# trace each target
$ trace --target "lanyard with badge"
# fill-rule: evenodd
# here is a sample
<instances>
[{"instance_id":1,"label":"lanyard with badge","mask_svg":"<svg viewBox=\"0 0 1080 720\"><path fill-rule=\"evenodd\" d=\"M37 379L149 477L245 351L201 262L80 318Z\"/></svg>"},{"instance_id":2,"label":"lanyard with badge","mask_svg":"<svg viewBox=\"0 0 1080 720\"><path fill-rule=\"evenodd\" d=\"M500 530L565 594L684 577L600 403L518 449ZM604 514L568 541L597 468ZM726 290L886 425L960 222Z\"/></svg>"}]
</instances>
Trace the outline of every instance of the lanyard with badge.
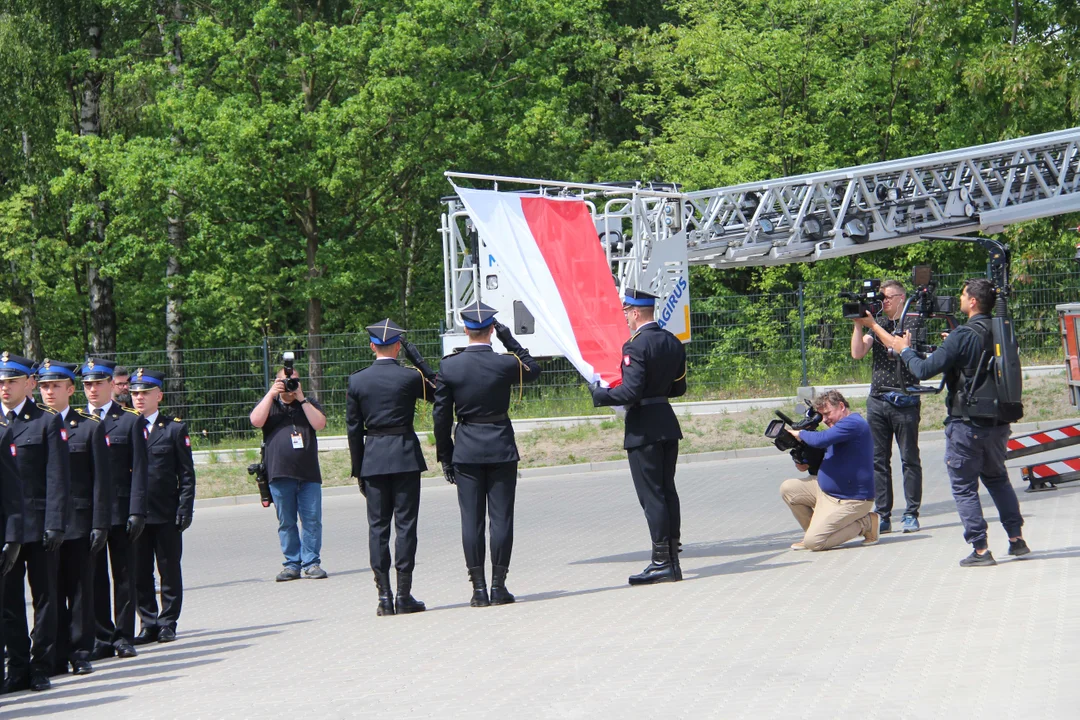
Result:
<instances>
[{"instance_id":1,"label":"lanyard with badge","mask_svg":"<svg viewBox=\"0 0 1080 720\"><path fill-rule=\"evenodd\" d=\"M293 431L291 435L292 447L296 450L300 450L304 449L304 440L302 435L293 421L292 427ZM302 407L300 412L303 412Z\"/></svg>"}]
</instances>

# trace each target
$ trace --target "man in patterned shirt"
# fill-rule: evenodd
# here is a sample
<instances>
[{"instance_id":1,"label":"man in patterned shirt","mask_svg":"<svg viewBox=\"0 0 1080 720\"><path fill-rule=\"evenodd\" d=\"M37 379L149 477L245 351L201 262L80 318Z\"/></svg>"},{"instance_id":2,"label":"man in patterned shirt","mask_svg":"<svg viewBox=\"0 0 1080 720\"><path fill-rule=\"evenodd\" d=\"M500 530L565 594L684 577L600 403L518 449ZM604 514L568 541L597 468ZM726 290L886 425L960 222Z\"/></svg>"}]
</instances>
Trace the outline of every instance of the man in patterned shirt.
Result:
<instances>
[{"instance_id":1,"label":"man in patterned shirt","mask_svg":"<svg viewBox=\"0 0 1080 720\"><path fill-rule=\"evenodd\" d=\"M872 374L870 394L867 400L867 416L874 442L874 465L875 511L880 517L880 534L891 532L891 514L893 503L893 493L891 459L894 437L899 450L903 474L906 506L902 522L903 532L907 533L919 530L918 518L922 494L922 472L918 440L921 412L919 395L908 395L889 389L919 385L918 381L876 337L873 332L863 332L866 327L862 318L854 321L850 355L857 360L872 351ZM883 297L883 309L876 321L886 332L894 333L905 305L906 292L902 284L895 280L884 280L879 287ZM916 330L924 321L919 316L908 316L903 330Z\"/></svg>"}]
</instances>

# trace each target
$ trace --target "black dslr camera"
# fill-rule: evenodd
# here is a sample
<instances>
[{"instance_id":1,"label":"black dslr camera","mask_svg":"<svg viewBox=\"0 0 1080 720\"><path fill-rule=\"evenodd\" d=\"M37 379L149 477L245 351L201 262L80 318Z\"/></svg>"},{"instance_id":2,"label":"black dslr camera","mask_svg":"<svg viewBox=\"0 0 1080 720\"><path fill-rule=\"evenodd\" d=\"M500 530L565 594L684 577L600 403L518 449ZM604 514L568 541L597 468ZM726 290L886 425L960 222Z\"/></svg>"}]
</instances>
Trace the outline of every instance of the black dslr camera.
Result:
<instances>
[{"instance_id":1,"label":"black dslr camera","mask_svg":"<svg viewBox=\"0 0 1080 720\"><path fill-rule=\"evenodd\" d=\"M247 467L247 473L253 477L258 487L261 503L263 507L269 507L272 502L272 496L270 491L268 473L264 462L262 459L260 462L251 464ZM262 452L265 456L265 445L262 445Z\"/></svg>"},{"instance_id":2,"label":"black dslr camera","mask_svg":"<svg viewBox=\"0 0 1080 720\"><path fill-rule=\"evenodd\" d=\"M955 311L955 299L951 296L936 296L936 285L930 265L913 267L913 284L915 289L910 299L903 309L900 321L897 325L898 330L905 328L905 320L909 314L916 314L924 319L938 318L945 319L951 331L956 325L953 315ZM912 349L923 357L933 352L936 348L929 340L926 324L922 323L913 333Z\"/></svg>"},{"instance_id":3,"label":"black dslr camera","mask_svg":"<svg viewBox=\"0 0 1080 720\"><path fill-rule=\"evenodd\" d=\"M846 292L840 292L839 298L850 301L842 304L843 315L844 319L859 319L869 314L876 317L882 310L884 297L880 290L881 280L877 279L863 280L860 293Z\"/></svg>"},{"instance_id":4,"label":"black dslr camera","mask_svg":"<svg viewBox=\"0 0 1080 720\"><path fill-rule=\"evenodd\" d=\"M771 439L777 449L783 452L789 452L796 464L808 465L810 474L817 474L818 468L824 456L824 450L811 447L791 434L786 426L796 430L816 430L823 420L822 415L814 409L810 401L804 401L807 407L801 420L795 421L779 410L775 411L778 419L772 420L769 424L764 434L767 438Z\"/></svg>"},{"instance_id":5,"label":"black dslr camera","mask_svg":"<svg viewBox=\"0 0 1080 720\"><path fill-rule=\"evenodd\" d=\"M299 387L299 380L293 377L294 371L294 352L285 352L282 354L283 364L283 369L285 377L284 384L287 392L295 392Z\"/></svg>"}]
</instances>

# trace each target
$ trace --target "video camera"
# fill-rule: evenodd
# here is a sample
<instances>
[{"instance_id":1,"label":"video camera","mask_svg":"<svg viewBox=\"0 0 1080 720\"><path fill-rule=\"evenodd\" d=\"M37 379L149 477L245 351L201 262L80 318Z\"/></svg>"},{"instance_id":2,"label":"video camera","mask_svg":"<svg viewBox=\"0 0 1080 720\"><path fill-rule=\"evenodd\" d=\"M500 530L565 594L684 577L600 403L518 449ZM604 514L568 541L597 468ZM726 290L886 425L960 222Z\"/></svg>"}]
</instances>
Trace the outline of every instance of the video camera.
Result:
<instances>
[{"instance_id":1,"label":"video camera","mask_svg":"<svg viewBox=\"0 0 1080 720\"><path fill-rule=\"evenodd\" d=\"M282 355L283 365L283 369L285 377L284 383L287 392L295 392L299 387L299 379L292 377L294 373L294 361L295 357L293 352L284 352Z\"/></svg>"},{"instance_id":2,"label":"video camera","mask_svg":"<svg viewBox=\"0 0 1080 720\"><path fill-rule=\"evenodd\" d=\"M809 466L811 474L816 474L824 455L824 450L812 448L789 432L786 426L790 426L793 430L816 430L823 420L822 415L814 409L810 402L804 400L806 407L803 418L796 421L779 410L775 411L777 418L769 423L764 434L768 438L772 440L776 448L782 452L789 452L795 463Z\"/></svg>"},{"instance_id":3,"label":"video camera","mask_svg":"<svg viewBox=\"0 0 1080 720\"><path fill-rule=\"evenodd\" d=\"M846 292L840 292L839 297L850 301L843 303L843 318L848 319L858 319L868 315L877 315L882 311L884 297L880 291L881 279L875 279L863 280L860 293Z\"/></svg>"}]
</instances>

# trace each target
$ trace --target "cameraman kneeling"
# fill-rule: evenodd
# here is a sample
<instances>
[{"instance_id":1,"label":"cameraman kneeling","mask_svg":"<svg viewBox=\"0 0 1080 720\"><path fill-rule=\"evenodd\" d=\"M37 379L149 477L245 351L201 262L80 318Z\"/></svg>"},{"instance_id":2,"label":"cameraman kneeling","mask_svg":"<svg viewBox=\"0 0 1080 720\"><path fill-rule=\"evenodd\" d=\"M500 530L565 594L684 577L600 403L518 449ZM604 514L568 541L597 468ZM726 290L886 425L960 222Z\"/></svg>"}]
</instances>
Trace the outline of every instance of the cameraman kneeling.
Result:
<instances>
[{"instance_id":1,"label":"cameraman kneeling","mask_svg":"<svg viewBox=\"0 0 1080 720\"><path fill-rule=\"evenodd\" d=\"M860 414L851 412L847 402L839 391L829 390L815 398L814 407L820 413L829 429L817 432L790 430L791 434L812 448L825 449L825 454L816 476L786 480L781 486L781 496L805 532L804 539L791 546L793 550L826 550L842 544L860 535L864 537L863 545L871 545L878 541L879 517L872 511L874 499L873 470L873 442L869 424ZM796 465L802 472L809 468L805 465Z\"/></svg>"}]
</instances>

